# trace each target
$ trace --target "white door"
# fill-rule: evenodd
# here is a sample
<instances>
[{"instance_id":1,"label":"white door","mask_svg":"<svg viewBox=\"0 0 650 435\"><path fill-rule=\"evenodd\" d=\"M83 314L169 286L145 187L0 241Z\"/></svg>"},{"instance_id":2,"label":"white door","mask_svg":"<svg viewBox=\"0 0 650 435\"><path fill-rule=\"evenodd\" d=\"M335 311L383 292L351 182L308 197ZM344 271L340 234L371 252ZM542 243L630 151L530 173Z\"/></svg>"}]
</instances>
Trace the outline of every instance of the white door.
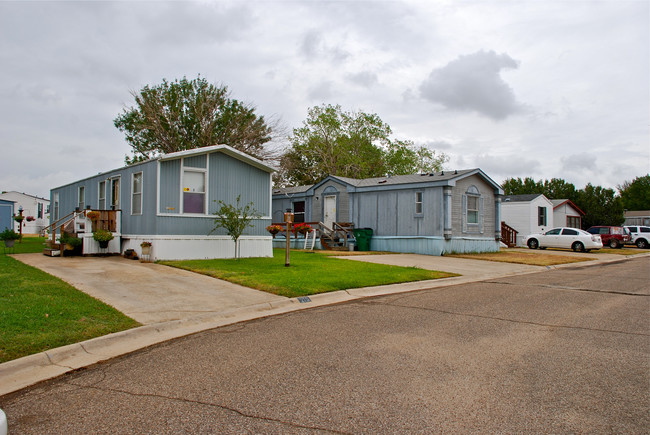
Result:
<instances>
[{"instance_id":1,"label":"white door","mask_svg":"<svg viewBox=\"0 0 650 435\"><path fill-rule=\"evenodd\" d=\"M336 196L324 196L324 215L323 222L328 228L332 228L333 224L336 220Z\"/></svg>"}]
</instances>

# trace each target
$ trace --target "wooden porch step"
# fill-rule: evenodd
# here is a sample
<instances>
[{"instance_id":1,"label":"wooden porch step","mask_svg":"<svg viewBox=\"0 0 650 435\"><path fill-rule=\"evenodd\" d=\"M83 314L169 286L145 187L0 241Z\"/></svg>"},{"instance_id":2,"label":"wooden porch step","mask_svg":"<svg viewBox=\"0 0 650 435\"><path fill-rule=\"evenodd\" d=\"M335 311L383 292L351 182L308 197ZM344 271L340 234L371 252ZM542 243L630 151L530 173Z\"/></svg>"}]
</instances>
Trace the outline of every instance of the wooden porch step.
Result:
<instances>
[{"instance_id":1,"label":"wooden porch step","mask_svg":"<svg viewBox=\"0 0 650 435\"><path fill-rule=\"evenodd\" d=\"M53 257L62 255L59 247L53 248L55 247L47 247L49 248L44 248L43 253L44 255Z\"/></svg>"}]
</instances>

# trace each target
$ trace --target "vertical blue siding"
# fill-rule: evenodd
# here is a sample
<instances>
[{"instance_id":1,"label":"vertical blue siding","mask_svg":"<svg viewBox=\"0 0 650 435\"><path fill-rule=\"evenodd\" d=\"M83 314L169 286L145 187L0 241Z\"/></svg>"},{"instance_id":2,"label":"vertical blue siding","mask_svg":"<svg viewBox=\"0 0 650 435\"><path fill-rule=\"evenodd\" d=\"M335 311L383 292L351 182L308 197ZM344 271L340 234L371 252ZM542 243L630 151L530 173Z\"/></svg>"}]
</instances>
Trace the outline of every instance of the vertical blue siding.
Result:
<instances>
[{"instance_id":1,"label":"vertical blue siding","mask_svg":"<svg viewBox=\"0 0 650 435\"><path fill-rule=\"evenodd\" d=\"M241 204L247 204L252 202L255 209L264 216L271 215L270 192L271 187L269 173L222 153L213 153L209 155L208 206L208 211L211 215L220 207L216 201L220 200L227 204L235 204L237 197L241 194Z\"/></svg>"},{"instance_id":2,"label":"vertical blue siding","mask_svg":"<svg viewBox=\"0 0 650 435\"><path fill-rule=\"evenodd\" d=\"M165 161L160 162L160 190L159 194L160 198L160 213L169 213L176 214L180 213L180 189L181 191L180 181L181 159L177 159L177 160Z\"/></svg>"},{"instance_id":3,"label":"vertical blue siding","mask_svg":"<svg viewBox=\"0 0 650 435\"><path fill-rule=\"evenodd\" d=\"M206 167L206 155L200 155L196 156L193 156L184 158L183 161L183 166L186 167L198 168L205 169Z\"/></svg>"}]
</instances>

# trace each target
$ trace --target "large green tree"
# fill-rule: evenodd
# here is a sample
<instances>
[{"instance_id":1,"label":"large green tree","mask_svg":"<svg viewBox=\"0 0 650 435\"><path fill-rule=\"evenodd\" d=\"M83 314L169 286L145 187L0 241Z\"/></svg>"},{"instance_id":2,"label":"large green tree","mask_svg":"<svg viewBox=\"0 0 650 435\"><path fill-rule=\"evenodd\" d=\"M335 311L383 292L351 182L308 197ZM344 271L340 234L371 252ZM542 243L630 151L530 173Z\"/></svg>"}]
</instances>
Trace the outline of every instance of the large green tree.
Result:
<instances>
[{"instance_id":1,"label":"large green tree","mask_svg":"<svg viewBox=\"0 0 650 435\"><path fill-rule=\"evenodd\" d=\"M227 86L216 86L200 76L192 81L185 78L171 82L164 79L162 83L154 86L146 86L138 92L132 92L136 105L125 109L114 121L114 125L126 135L126 139L132 147L133 156L126 156L125 161L131 163L148 159L161 154L220 144L226 144L255 157L266 158L264 144L271 140L272 129L267 124L263 116L257 116L253 107L231 98Z\"/></svg>"},{"instance_id":2,"label":"large green tree","mask_svg":"<svg viewBox=\"0 0 650 435\"><path fill-rule=\"evenodd\" d=\"M309 109L307 118L302 127L294 129L290 139L290 146L281 159L280 178L275 180L278 185L299 185L312 184L328 175L333 175L356 178L364 178L384 176L389 174L398 175L427 171L440 170L447 157L423 146L417 147L410 141L391 139L391 127L381 120L377 114L343 111L339 105L321 105Z\"/></svg>"},{"instance_id":3,"label":"large green tree","mask_svg":"<svg viewBox=\"0 0 650 435\"><path fill-rule=\"evenodd\" d=\"M626 181L620 186L618 186L623 207L627 210L650 210L650 175L636 177L632 182Z\"/></svg>"}]
</instances>

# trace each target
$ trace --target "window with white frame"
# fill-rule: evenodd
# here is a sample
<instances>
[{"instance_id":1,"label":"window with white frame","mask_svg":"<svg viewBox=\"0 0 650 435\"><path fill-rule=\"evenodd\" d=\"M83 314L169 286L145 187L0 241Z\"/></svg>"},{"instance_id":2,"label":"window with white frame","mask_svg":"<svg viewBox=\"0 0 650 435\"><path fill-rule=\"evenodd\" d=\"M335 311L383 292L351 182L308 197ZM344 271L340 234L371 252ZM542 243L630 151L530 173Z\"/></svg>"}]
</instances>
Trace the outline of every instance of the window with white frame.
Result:
<instances>
[{"instance_id":1,"label":"window with white frame","mask_svg":"<svg viewBox=\"0 0 650 435\"><path fill-rule=\"evenodd\" d=\"M110 187L111 191L110 196L110 204L111 208L118 209L120 208L120 178L114 178L110 180Z\"/></svg>"},{"instance_id":2,"label":"window with white frame","mask_svg":"<svg viewBox=\"0 0 650 435\"><path fill-rule=\"evenodd\" d=\"M78 189L78 208L82 211L85 207L85 187L81 185Z\"/></svg>"},{"instance_id":3,"label":"window with white frame","mask_svg":"<svg viewBox=\"0 0 650 435\"><path fill-rule=\"evenodd\" d=\"M59 218L59 193L55 193L54 196L54 221L58 220Z\"/></svg>"},{"instance_id":4,"label":"window with white frame","mask_svg":"<svg viewBox=\"0 0 650 435\"><path fill-rule=\"evenodd\" d=\"M477 187L473 185L471 185L462 197L462 231L469 233L483 233L483 199Z\"/></svg>"},{"instance_id":5,"label":"window with white frame","mask_svg":"<svg viewBox=\"0 0 650 435\"><path fill-rule=\"evenodd\" d=\"M419 191L420 192L415 192L415 214L419 214L418 215L423 213L423 192Z\"/></svg>"},{"instance_id":6,"label":"window with white frame","mask_svg":"<svg viewBox=\"0 0 650 435\"><path fill-rule=\"evenodd\" d=\"M205 200L206 184L205 182L206 174L204 170L188 169L183 169L183 213L200 214L205 214Z\"/></svg>"},{"instance_id":7,"label":"window with white frame","mask_svg":"<svg viewBox=\"0 0 650 435\"><path fill-rule=\"evenodd\" d=\"M98 185L98 209L103 210L107 209L106 208L106 182L104 181L100 181Z\"/></svg>"},{"instance_id":8,"label":"window with white frame","mask_svg":"<svg viewBox=\"0 0 650 435\"><path fill-rule=\"evenodd\" d=\"M132 181L132 196L131 215L138 215L142 214L142 185L143 173L139 172L133 174Z\"/></svg>"}]
</instances>

